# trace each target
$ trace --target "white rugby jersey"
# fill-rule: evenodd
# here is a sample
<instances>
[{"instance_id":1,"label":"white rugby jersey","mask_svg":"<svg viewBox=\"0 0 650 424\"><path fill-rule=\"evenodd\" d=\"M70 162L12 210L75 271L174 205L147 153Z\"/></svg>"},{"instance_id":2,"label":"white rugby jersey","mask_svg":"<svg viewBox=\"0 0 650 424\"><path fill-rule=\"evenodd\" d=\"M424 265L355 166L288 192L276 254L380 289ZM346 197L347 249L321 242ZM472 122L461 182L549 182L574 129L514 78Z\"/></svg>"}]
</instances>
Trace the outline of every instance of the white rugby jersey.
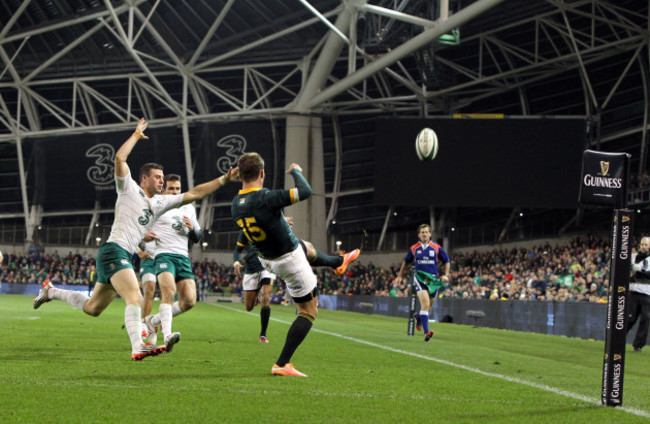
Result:
<instances>
[{"instance_id":1,"label":"white rugby jersey","mask_svg":"<svg viewBox=\"0 0 650 424\"><path fill-rule=\"evenodd\" d=\"M182 221L183 216L187 216L191 220L196 231L200 230L196 217L195 207L191 204L187 204L177 208L171 209L166 212L156 220L153 227L153 231L156 235L158 239L155 254L168 253L188 256L188 235L189 231Z\"/></svg>"},{"instance_id":2,"label":"white rugby jersey","mask_svg":"<svg viewBox=\"0 0 650 424\"><path fill-rule=\"evenodd\" d=\"M143 249L142 250L148 254L153 258L155 254L156 246L156 242L157 241L153 240L148 242L143 242L142 245Z\"/></svg>"},{"instance_id":3,"label":"white rugby jersey","mask_svg":"<svg viewBox=\"0 0 650 424\"><path fill-rule=\"evenodd\" d=\"M115 207L115 215L108 242L114 242L132 254L136 251L136 248L142 240L144 235L152 227L154 220L170 209L177 207L181 204L183 195L158 195L148 198L142 188L134 181L129 173L124 179L115 175L116 189L118 195Z\"/></svg>"}]
</instances>

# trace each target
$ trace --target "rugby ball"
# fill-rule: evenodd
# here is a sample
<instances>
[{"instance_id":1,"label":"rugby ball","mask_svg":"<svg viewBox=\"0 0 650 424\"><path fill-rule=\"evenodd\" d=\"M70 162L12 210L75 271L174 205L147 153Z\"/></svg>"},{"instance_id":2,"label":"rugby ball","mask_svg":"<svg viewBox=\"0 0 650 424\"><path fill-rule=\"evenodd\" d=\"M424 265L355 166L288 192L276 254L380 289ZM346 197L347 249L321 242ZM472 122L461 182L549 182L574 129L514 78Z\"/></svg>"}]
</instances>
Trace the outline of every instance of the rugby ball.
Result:
<instances>
[{"instance_id":1,"label":"rugby ball","mask_svg":"<svg viewBox=\"0 0 650 424\"><path fill-rule=\"evenodd\" d=\"M415 147L418 158L422 161L428 161L433 160L436 156L438 152L438 139L436 133L432 129L428 128L424 128L417 134Z\"/></svg>"}]
</instances>

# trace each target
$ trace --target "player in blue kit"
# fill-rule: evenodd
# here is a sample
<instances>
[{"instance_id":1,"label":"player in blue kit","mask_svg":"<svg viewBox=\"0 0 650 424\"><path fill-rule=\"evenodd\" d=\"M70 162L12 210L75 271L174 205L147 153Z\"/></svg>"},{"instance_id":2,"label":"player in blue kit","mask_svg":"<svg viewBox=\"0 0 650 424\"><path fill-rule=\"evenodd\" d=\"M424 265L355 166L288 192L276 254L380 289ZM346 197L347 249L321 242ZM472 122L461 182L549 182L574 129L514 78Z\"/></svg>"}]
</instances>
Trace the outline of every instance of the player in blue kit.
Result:
<instances>
[{"instance_id":1,"label":"player in blue kit","mask_svg":"<svg viewBox=\"0 0 650 424\"><path fill-rule=\"evenodd\" d=\"M418 324L418 331L422 327L425 333L425 342L430 340L434 333L429 328L429 311L431 307L431 298L434 298L436 291L449 281L450 259L444 249L438 244L431 241L431 228L428 224L423 224L418 227L418 234L419 242L411 246L408 252L404 258L395 280L395 284L400 284L403 279L403 273L407 264L414 262L414 280L413 284L422 308L416 317Z\"/></svg>"}]
</instances>

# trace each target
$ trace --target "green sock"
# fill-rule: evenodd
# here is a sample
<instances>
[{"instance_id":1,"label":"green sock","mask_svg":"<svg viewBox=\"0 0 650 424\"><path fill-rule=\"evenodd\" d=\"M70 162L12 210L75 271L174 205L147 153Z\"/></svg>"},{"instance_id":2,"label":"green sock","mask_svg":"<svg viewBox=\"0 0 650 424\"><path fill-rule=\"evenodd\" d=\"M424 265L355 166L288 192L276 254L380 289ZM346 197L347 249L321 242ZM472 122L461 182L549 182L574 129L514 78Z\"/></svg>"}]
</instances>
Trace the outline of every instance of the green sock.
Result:
<instances>
[{"instance_id":1,"label":"green sock","mask_svg":"<svg viewBox=\"0 0 650 424\"><path fill-rule=\"evenodd\" d=\"M316 258L311 261L310 264L315 267L320 266L327 266L333 268L337 268L343 264L343 256L333 256L327 255L317 250L316 249L317 254Z\"/></svg>"}]
</instances>

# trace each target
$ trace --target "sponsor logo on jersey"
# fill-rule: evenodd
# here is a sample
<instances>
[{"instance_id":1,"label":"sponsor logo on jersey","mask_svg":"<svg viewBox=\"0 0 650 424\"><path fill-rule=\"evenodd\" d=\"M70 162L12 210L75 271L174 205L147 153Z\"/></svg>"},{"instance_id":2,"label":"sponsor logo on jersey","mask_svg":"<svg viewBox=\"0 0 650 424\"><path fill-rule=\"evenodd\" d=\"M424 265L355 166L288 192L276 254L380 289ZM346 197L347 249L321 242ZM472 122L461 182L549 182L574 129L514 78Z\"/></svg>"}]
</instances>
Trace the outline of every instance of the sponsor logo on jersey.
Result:
<instances>
[{"instance_id":1,"label":"sponsor logo on jersey","mask_svg":"<svg viewBox=\"0 0 650 424\"><path fill-rule=\"evenodd\" d=\"M429 251L429 256L435 256L435 251L431 250L433 251Z\"/></svg>"},{"instance_id":2,"label":"sponsor logo on jersey","mask_svg":"<svg viewBox=\"0 0 650 424\"><path fill-rule=\"evenodd\" d=\"M421 248L420 250L419 248L417 251L416 249L416 254L421 254L422 252Z\"/></svg>"},{"instance_id":3,"label":"sponsor logo on jersey","mask_svg":"<svg viewBox=\"0 0 650 424\"><path fill-rule=\"evenodd\" d=\"M121 259L120 262L122 265L126 265L128 264L128 260L126 259Z\"/></svg>"},{"instance_id":4,"label":"sponsor logo on jersey","mask_svg":"<svg viewBox=\"0 0 650 424\"><path fill-rule=\"evenodd\" d=\"M159 268L164 269L165 269L169 266L165 263L163 263L159 265Z\"/></svg>"},{"instance_id":5,"label":"sponsor logo on jersey","mask_svg":"<svg viewBox=\"0 0 650 424\"><path fill-rule=\"evenodd\" d=\"M243 197L239 199L239 204L242 205L245 203L246 199L246 198Z\"/></svg>"}]
</instances>

